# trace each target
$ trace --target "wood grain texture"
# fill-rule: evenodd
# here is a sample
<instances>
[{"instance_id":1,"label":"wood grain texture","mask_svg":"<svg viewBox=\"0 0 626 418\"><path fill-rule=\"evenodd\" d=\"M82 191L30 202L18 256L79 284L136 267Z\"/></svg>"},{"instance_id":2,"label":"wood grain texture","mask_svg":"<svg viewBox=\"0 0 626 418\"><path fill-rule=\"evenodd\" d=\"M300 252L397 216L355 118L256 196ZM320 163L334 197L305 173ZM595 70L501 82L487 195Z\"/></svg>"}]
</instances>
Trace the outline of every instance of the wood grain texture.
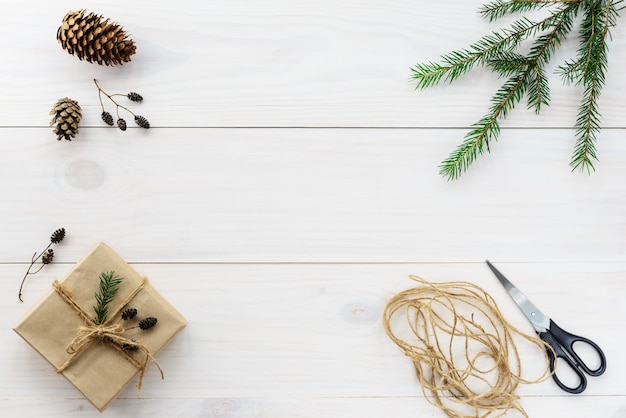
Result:
<instances>
[{"instance_id":1,"label":"wood grain texture","mask_svg":"<svg viewBox=\"0 0 626 418\"><path fill-rule=\"evenodd\" d=\"M622 356L626 254L626 142L623 138L626 47L622 22L613 30L607 84L601 98L603 130L598 141L597 171L590 175L569 171L580 88L563 86L556 75L551 75L553 105L537 116L520 105L503 124L500 140L457 182L448 182L437 174L439 163L460 143L469 125L481 118L501 81L483 70L463 77L454 85L416 92L408 81L411 66L467 44L500 25L487 23L474 12L483 3L454 0L439 2L364 0L285 1L94 1L83 7L121 22L139 45L132 62L117 68L98 67L70 56L57 45L54 34L65 12L81 7L70 1L26 0L5 4L0 20L3 67L0 77L0 285L0 417L132 417L341 418L444 417L423 398L411 364L384 334L380 318L386 302L397 292L415 285L406 276L416 274L433 281L468 280L490 291L511 323L530 333L531 327L483 263L487 257L565 329L591 338L604 349L609 363L605 375L591 379L584 395L567 396L550 381L521 387L522 403L531 417L626 417L626 362ZM102 415L11 330L20 317L99 240L109 244L151 282L188 319L189 327L157 357L167 376L164 381L151 369L140 394L132 386ZM139 91L146 100L131 107L149 119L153 128L121 131L103 126L93 77L111 92ZM48 112L58 98L68 96L80 101L84 115L79 136L72 142L57 142L48 125ZM65 226L68 237L55 248L55 261L26 282L23 305L17 301L17 289L33 252L44 249L53 230ZM531 374L541 366L542 354L520 343L523 366ZM576 51L575 40L557 50L555 65Z\"/></svg>"},{"instance_id":2,"label":"wood grain texture","mask_svg":"<svg viewBox=\"0 0 626 418\"><path fill-rule=\"evenodd\" d=\"M322 262L385 262L483 260L485 256L513 261L550 260L620 260L626 249L626 184L618 180L625 177L626 167L620 161L626 150L620 131L606 131L598 151L602 158L594 175L571 173L568 164L572 145L571 130L512 130L503 132L500 142L458 182L448 183L437 174L439 162L459 140L462 133L456 130L322 129L159 129L124 132L114 129L85 129L75 141L58 143L47 129L7 129L13 140L4 144L5 154L14 156L3 164L0 174L3 196L11 196L0 209L5 239L13 243L0 256L3 262L25 261L34 250L33 243L44 243L50 231L64 225L68 230L67 250L57 253L60 261L76 261L96 240L106 241L131 261ZM14 222L17 212L28 218L30 222Z\"/></svg>"},{"instance_id":3,"label":"wood grain texture","mask_svg":"<svg viewBox=\"0 0 626 418\"><path fill-rule=\"evenodd\" d=\"M149 370L141 395L132 385L122 395L123 402L113 404L108 411L114 414L148 413L155 406L143 410L145 403L187 412L178 416L212 416L203 412L229 401L244 409L234 416L290 416L293 407L313 408L301 416L315 416L334 403L342 411L342 398L357 411L379 398L382 405L406 405L402 416L433 410L423 398L409 361L387 337L381 327L381 317L386 301L397 292L415 286L407 274L417 274L431 281L470 280L490 292L513 324L526 332L533 330L494 278L484 263L377 265L332 264L290 265L256 264L135 264L134 268L151 279L152 284L189 319L188 328L158 356L167 378L161 382L155 370ZM626 270L626 263L567 263L502 263L500 268L541 306L546 306L564 328L591 337L604 348L610 367L602 378L590 379L589 389L580 397L566 397L550 382L521 386L524 406L527 399L553 397L553 407L576 416L580 408L591 408L598 396L607 395L616 409L622 404L619 400L626 387L620 372L626 365L621 354L620 320L626 313L625 305L620 303L625 284L620 279ZM61 398L71 400L68 404L55 403L59 414L71 405L85 405L68 382L52 372L51 367L15 335L9 335L3 344L2 369L12 371L12 384L3 388L4 397L16 405L28 399L36 400L34 409L47 407L46 400ZM5 329L10 327L29 305L48 290L53 277L62 276L69 266L57 265L29 282L25 305L3 309L1 317ZM518 342L527 376L532 377L543 366L542 354L530 344ZM0 289L4 299L15 299L15 285L5 279ZM23 266L10 264L3 269L13 277L23 270ZM584 305L554 302L581 298L587 292ZM587 294L589 277L593 277L595 293ZM601 305L610 306L609 310L596 309Z\"/></svg>"},{"instance_id":4,"label":"wood grain texture","mask_svg":"<svg viewBox=\"0 0 626 418\"><path fill-rule=\"evenodd\" d=\"M411 66L463 47L501 26L487 23L475 12L482 2L451 0L434 4L405 0L387 2L379 0L305 1L266 0L262 2L218 0L210 2L187 0L181 9L167 2L123 1L92 2L88 9L114 19L125 27L139 46L132 63L114 68L99 67L69 56L55 41L56 30L66 12L77 7L74 2L29 0L8 5L1 18L4 54L12 60L0 82L0 89L7 100L0 100L0 126L46 126L48 111L59 97L72 96L87 110L82 126L101 126L98 98L91 79L100 79L104 87L117 92L140 91L146 99L140 109L155 126L233 127L246 126L304 126L467 127L481 118L502 81L481 69L452 86L443 86L417 93L408 82ZM553 105L538 117L520 105L503 126L566 127L574 126L581 88L563 86L557 74L550 75ZM613 32L607 86L600 99L604 127L623 127L625 82L620 70L626 60L624 29L619 25ZM550 66L554 68L577 51L575 39L562 45Z\"/></svg>"}]
</instances>

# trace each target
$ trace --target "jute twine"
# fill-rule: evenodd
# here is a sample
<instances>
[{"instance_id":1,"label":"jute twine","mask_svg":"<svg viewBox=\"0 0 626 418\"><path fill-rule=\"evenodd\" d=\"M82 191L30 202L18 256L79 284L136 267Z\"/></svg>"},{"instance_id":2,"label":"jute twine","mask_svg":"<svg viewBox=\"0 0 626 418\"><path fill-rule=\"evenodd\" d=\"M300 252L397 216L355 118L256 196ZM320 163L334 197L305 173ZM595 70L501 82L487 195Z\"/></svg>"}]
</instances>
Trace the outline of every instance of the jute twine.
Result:
<instances>
[{"instance_id":1,"label":"jute twine","mask_svg":"<svg viewBox=\"0 0 626 418\"><path fill-rule=\"evenodd\" d=\"M150 362L154 363L160 372L162 380L165 374L146 346L122 336L125 329L119 324L114 324L113 321L117 318L121 311L144 287L147 283L147 279L143 278L139 285L127 296L113 313L108 316L109 319L102 324L96 324L94 319L76 302L71 292L62 286L58 281L54 280L53 287L66 303L71 306L84 321L85 325L78 327L76 337L67 345L66 350L70 357L56 371L61 373L74 362L79 355L95 341L101 341L113 348L124 358L141 371L137 388L141 389L145 372ZM144 354L144 359L139 361L122 347L126 344L135 347Z\"/></svg>"},{"instance_id":2,"label":"jute twine","mask_svg":"<svg viewBox=\"0 0 626 418\"><path fill-rule=\"evenodd\" d=\"M536 336L531 336L520 331L509 323L502 315L493 298L478 286L467 282L431 283L417 276L409 277L422 285L397 294L388 303L383 314L383 324L387 334L413 362L423 393L430 403L440 408L450 417L458 418L471 417L501 417L513 409L528 417L521 405L515 391L520 383L537 383L545 380L551 376L546 350L549 346ZM519 353L514 341L514 336L518 336L538 346L545 355L545 368L539 378L532 380L523 379Z\"/></svg>"}]
</instances>

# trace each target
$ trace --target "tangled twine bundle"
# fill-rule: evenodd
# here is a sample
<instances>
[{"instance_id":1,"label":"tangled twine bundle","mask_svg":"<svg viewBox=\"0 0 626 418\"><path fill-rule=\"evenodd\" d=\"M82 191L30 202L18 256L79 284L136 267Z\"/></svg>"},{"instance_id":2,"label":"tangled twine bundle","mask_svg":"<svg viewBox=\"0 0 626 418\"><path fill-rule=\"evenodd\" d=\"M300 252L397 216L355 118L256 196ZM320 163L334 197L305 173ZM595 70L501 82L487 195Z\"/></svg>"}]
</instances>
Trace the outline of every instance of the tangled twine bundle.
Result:
<instances>
[{"instance_id":1,"label":"tangled twine bundle","mask_svg":"<svg viewBox=\"0 0 626 418\"><path fill-rule=\"evenodd\" d=\"M539 378L532 380L523 379L519 353L513 338L518 336L538 346L545 355L547 346L541 339L521 332L505 320L492 297L479 287L467 282L431 283L417 276L409 276L423 286L404 291L394 296L388 303L384 311L383 322L387 334L412 360L424 394L431 403L440 408L450 417L501 417L513 408L528 417L521 405L515 391L520 383L538 383L551 376L547 355L545 369ZM403 314L406 324L401 321Z\"/></svg>"}]
</instances>

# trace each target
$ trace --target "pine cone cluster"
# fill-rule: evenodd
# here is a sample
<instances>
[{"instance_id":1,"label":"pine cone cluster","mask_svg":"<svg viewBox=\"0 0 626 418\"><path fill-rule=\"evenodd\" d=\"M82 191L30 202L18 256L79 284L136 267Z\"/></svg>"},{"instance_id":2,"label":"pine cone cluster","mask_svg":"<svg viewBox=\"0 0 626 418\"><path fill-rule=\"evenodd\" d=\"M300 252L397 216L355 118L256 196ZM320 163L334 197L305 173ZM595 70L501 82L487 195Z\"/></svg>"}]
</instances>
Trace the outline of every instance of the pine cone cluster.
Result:
<instances>
[{"instance_id":1,"label":"pine cone cluster","mask_svg":"<svg viewBox=\"0 0 626 418\"><path fill-rule=\"evenodd\" d=\"M66 97L58 100L50 112L51 115L54 115L50 122L50 126L55 125L53 131L57 136L57 140L65 139L71 141L79 131L79 123L82 117L81 109L77 101L76 101Z\"/></svg>"},{"instance_id":2,"label":"pine cone cluster","mask_svg":"<svg viewBox=\"0 0 626 418\"><path fill-rule=\"evenodd\" d=\"M30 266L28 268L21 282L18 295L18 299L22 302L22 290L27 277L37 273L46 265L52 263L54 258L54 250L50 247L54 244L59 244L65 237L66 233L65 228L59 228L51 234L49 243L40 254L35 252L32 257ZM31 271L35 263L41 258L42 265L36 271Z\"/></svg>"},{"instance_id":3,"label":"pine cone cluster","mask_svg":"<svg viewBox=\"0 0 626 418\"><path fill-rule=\"evenodd\" d=\"M138 321L137 326L132 328L138 327L142 330L147 330L154 327L157 324L158 320L156 317L147 317ZM121 318L125 321L132 320L137 316L138 312L137 308L126 308L121 314Z\"/></svg>"},{"instance_id":4,"label":"pine cone cluster","mask_svg":"<svg viewBox=\"0 0 626 418\"><path fill-rule=\"evenodd\" d=\"M68 53L88 62L96 62L101 65L115 65L130 61L136 50L135 43L120 25L93 13L86 14L85 8L77 11L71 11L66 14L57 32L57 40Z\"/></svg>"},{"instance_id":5,"label":"pine cone cluster","mask_svg":"<svg viewBox=\"0 0 626 418\"><path fill-rule=\"evenodd\" d=\"M106 92L101 88L96 79L94 79L94 83L97 87L102 110L101 117L102 119L107 125L112 126L116 123L119 129L123 131L127 131L127 122L119 114L119 109L121 108L131 114L134 118L136 124L140 127L146 129L150 129L150 122L143 116L135 114L134 112L127 107L119 104L112 96L123 96L133 102L142 102L143 98L141 95L135 92L130 92L126 94L117 93L113 94L110 94ZM105 95L116 107L117 120L115 121L111 113L105 110L102 100L102 95Z\"/></svg>"}]
</instances>

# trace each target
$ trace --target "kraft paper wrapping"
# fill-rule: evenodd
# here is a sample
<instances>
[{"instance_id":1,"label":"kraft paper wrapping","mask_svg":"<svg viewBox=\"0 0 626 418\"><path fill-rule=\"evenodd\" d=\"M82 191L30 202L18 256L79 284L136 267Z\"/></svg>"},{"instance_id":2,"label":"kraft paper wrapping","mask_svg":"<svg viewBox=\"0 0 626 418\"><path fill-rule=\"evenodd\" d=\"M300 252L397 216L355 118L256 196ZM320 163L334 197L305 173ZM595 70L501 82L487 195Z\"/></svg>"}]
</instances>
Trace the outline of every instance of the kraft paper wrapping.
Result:
<instances>
[{"instance_id":1,"label":"kraft paper wrapping","mask_svg":"<svg viewBox=\"0 0 626 418\"><path fill-rule=\"evenodd\" d=\"M103 411L125 388L140 370L105 342L96 340L76 358L62 374L99 410ZM70 357L66 350L67 346L77 334L77 328L86 324L77 312L52 289L40 302L31 309L13 329L57 369ZM91 316L94 316L95 294L98 290L100 272L113 271L124 279L115 297L109 306L109 312L116 311L120 303L140 285L142 277L106 244L99 243L75 266L61 282L62 286L71 292L78 305ZM159 321L154 328L144 331L138 328L125 332L123 336L136 340L147 347L153 357L186 326L186 321L148 282L126 306L138 309L138 316L131 321L113 320L126 328L136 325L139 318L156 317ZM154 364L149 363L146 375L146 381L159 374ZM141 362L145 356L142 352L135 354Z\"/></svg>"}]
</instances>

